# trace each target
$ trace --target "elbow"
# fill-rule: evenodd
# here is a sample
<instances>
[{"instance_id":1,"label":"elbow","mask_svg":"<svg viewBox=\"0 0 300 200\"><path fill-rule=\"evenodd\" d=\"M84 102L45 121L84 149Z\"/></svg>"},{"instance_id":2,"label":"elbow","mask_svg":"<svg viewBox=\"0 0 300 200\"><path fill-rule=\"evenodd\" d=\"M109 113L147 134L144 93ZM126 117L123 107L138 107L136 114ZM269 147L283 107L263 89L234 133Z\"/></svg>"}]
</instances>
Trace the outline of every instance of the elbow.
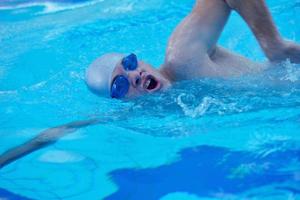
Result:
<instances>
[{"instance_id":1,"label":"elbow","mask_svg":"<svg viewBox=\"0 0 300 200\"><path fill-rule=\"evenodd\" d=\"M244 0L223 0L227 5L228 7L234 10L236 10L239 6L239 4L244 3L242 1Z\"/></svg>"}]
</instances>

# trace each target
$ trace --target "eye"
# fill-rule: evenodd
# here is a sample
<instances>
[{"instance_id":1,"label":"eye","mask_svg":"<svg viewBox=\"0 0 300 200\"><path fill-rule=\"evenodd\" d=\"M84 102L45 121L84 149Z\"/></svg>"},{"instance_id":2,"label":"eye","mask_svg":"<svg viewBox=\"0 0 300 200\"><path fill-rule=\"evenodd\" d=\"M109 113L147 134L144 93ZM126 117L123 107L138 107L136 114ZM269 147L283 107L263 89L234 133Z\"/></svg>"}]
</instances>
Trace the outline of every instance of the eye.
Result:
<instances>
[{"instance_id":1,"label":"eye","mask_svg":"<svg viewBox=\"0 0 300 200\"><path fill-rule=\"evenodd\" d=\"M119 75L115 77L112 84L110 94L112 98L123 98L127 93L129 89L130 84L129 83L128 79L124 76L123 75Z\"/></svg>"},{"instance_id":2,"label":"eye","mask_svg":"<svg viewBox=\"0 0 300 200\"><path fill-rule=\"evenodd\" d=\"M137 59L136 55L132 53L133 54L131 54L127 56L122 59L122 64L125 70L130 71L135 70L137 67L138 66Z\"/></svg>"}]
</instances>

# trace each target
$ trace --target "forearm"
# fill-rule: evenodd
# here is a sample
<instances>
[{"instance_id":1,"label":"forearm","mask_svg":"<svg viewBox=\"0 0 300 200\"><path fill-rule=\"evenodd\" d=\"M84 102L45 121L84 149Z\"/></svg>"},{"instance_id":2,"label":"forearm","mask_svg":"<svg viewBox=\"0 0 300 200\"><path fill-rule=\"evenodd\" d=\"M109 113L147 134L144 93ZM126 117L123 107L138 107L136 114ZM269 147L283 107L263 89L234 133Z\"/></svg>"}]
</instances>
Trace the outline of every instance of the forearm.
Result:
<instances>
[{"instance_id":1,"label":"forearm","mask_svg":"<svg viewBox=\"0 0 300 200\"><path fill-rule=\"evenodd\" d=\"M249 26L252 31L257 39L260 45L268 59L273 62L283 61L289 58L291 62L300 63L300 46L294 43L284 40L281 36L273 21L273 20L265 2L265 0L225 0L230 7L239 13Z\"/></svg>"},{"instance_id":2,"label":"forearm","mask_svg":"<svg viewBox=\"0 0 300 200\"><path fill-rule=\"evenodd\" d=\"M267 57L271 60L276 59L275 56L276 53L271 50L278 48L282 45L282 39L274 23L270 13L268 9L264 0L225 0L231 8L238 12L241 16L246 22L254 34L265 53Z\"/></svg>"}]
</instances>

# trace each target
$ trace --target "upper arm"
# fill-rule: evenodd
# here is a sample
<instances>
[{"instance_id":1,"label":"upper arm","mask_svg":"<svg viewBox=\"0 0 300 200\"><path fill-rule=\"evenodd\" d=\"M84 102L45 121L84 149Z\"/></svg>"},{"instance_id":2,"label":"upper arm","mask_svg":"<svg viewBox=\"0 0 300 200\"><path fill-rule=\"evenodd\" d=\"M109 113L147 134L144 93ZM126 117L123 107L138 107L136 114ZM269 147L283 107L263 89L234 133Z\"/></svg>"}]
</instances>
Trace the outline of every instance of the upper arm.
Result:
<instances>
[{"instance_id":1,"label":"upper arm","mask_svg":"<svg viewBox=\"0 0 300 200\"><path fill-rule=\"evenodd\" d=\"M197 1L191 13L186 17L183 20L176 28L170 37L167 49L166 56L166 62L185 62L190 61L197 62L201 62L203 56L209 53L215 45L221 33L230 13L230 9L226 3L222 0L197 0Z\"/></svg>"}]
</instances>

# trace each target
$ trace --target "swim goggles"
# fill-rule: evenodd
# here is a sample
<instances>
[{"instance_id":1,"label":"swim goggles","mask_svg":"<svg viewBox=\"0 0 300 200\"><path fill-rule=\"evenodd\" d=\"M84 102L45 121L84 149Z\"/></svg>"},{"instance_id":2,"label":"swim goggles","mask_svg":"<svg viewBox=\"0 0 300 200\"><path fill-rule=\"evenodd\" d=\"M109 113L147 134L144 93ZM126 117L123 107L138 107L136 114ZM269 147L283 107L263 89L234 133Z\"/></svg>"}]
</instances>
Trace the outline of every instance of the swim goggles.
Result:
<instances>
[{"instance_id":1,"label":"swim goggles","mask_svg":"<svg viewBox=\"0 0 300 200\"><path fill-rule=\"evenodd\" d=\"M115 98L119 99L124 97L127 93L129 89L130 85L130 83L127 77L123 75L118 75L113 79L110 91L110 96L113 98ZM131 54L123 58L121 63L123 67L126 71L132 71L137 69L138 65L137 57L135 54L131 53Z\"/></svg>"}]
</instances>

